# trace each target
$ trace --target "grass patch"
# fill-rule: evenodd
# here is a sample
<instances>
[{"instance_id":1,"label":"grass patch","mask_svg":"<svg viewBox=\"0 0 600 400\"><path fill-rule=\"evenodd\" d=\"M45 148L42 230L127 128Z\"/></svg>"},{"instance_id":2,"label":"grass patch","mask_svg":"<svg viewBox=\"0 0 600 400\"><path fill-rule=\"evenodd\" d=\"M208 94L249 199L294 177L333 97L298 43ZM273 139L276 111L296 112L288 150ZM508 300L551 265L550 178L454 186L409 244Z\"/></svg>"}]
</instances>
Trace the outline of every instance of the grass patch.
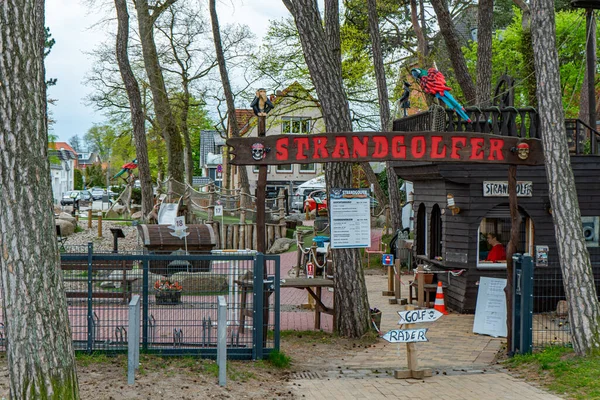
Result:
<instances>
[{"instance_id":1,"label":"grass patch","mask_svg":"<svg viewBox=\"0 0 600 400\"><path fill-rule=\"evenodd\" d=\"M284 369L289 368L291 362L291 358L283 353L284 352L276 351L272 351L269 355L268 360L271 364L272 365L277 368Z\"/></svg>"},{"instance_id":2,"label":"grass patch","mask_svg":"<svg viewBox=\"0 0 600 400\"><path fill-rule=\"evenodd\" d=\"M308 330L304 331L282 330L280 334L281 339L292 338L304 339L308 343L322 343L331 344L336 337L338 336L331 333L325 332L321 330L317 331Z\"/></svg>"},{"instance_id":3,"label":"grass patch","mask_svg":"<svg viewBox=\"0 0 600 400\"><path fill-rule=\"evenodd\" d=\"M78 365L85 367L95 364L112 363L116 361L114 357L109 358L106 354L102 353L92 353L90 354L86 352L75 352L75 358Z\"/></svg>"},{"instance_id":4,"label":"grass patch","mask_svg":"<svg viewBox=\"0 0 600 400\"><path fill-rule=\"evenodd\" d=\"M573 399L585 399L600 398L600 381L597 376L600 369L600 354L590 356L580 357L575 355L573 349L568 347L549 347L540 352L529 355L518 355L506 361L505 365L513 371L525 376L526 380L536 380L549 390Z\"/></svg>"}]
</instances>

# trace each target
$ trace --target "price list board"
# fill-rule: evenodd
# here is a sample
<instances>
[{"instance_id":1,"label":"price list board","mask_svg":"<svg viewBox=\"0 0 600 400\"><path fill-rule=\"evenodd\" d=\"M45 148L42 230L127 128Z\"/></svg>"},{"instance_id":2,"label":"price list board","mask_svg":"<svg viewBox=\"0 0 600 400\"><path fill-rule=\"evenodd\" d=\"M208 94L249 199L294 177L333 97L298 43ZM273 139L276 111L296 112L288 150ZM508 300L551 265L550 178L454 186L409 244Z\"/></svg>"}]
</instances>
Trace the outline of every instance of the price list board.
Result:
<instances>
[{"instance_id":1,"label":"price list board","mask_svg":"<svg viewBox=\"0 0 600 400\"><path fill-rule=\"evenodd\" d=\"M329 204L331 236L331 248L365 248L370 247L371 243L370 214L370 201L368 189L332 189L329 198Z\"/></svg>"}]
</instances>

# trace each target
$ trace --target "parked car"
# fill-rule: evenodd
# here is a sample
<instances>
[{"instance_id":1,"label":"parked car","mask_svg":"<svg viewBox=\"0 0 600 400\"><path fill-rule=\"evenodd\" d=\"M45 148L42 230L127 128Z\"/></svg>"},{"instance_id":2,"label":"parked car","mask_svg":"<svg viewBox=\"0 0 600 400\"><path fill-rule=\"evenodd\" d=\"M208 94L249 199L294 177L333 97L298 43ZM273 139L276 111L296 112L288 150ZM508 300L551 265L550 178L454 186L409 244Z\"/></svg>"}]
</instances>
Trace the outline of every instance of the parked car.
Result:
<instances>
[{"instance_id":1,"label":"parked car","mask_svg":"<svg viewBox=\"0 0 600 400\"><path fill-rule=\"evenodd\" d=\"M105 193L104 189L97 187L95 187L91 189L91 195L94 200L101 200Z\"/></svg>"},{"instance_id":2,"label":"parked car","mask_svg":"<svg viewBox=\"0 0 600 400\"><path fill-rule=\"evenodd\" d=\"M307 198L304 202L304 210L308 209L309 213L316 209L327 209L327 194L325 190L318 190L310 193Z\"/></svg>"},{"instance_id":3,"label":"parked car","mask_svg":"<svg viewBox=\"0 0 600 400\"><path fill-rule=\"evenodd\" d=\"M92 193L88 190L81 190L80 192L79 190L80 196L80 200L85 201L89 201L93 199Z\"/></svg>"},{"instance_id":4,"label":"parked car","mask_svg":"<svg viewBox=\"0 0 600 400\"><path fill-rule=\"evenodd\" d=\"M88 201L92 199L92 196L89 190L75 190L73 191L69 191L64 193L60 203L62 206L74 204L75 201Z\"/></svg>"}]
</instances>

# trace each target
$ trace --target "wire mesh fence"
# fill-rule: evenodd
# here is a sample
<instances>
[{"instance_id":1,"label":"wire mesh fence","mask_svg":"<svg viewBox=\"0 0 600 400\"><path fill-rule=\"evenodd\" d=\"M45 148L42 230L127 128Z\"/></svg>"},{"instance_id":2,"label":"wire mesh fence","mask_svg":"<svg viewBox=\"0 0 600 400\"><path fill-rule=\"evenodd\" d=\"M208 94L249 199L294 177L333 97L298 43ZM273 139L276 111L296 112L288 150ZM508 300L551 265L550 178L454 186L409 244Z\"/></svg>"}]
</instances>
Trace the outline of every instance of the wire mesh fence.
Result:
<instances>
[{"instance_id":1,"label":"wire mesh fence","mask_svg":"<svg viewBox=\"0 0 600 400\"><path fill-rule=\"evenodd\" d=\"M534 295L533 313L533 324L532 337L534 349L552 345L570 345L571 341L570 326L566 304L566 299L564 291L562 275L560 268L547 269L535 268L534 273L533 291Z\"/></svg>"},{"instance_id":2,"label":"wire mesh fence","mask_svg":"<svg viewBox=\"0 0 600 400\"><path fill-rule=\"evenodd\" d=\"M61 266L74 347L76 350L91 352L125 352L128 344L128 304L134 294L141 295L140 348L147 352L165 355L197 355L216 358L217 346L217 320L218 296L225 296L227 303L227 328L228 358L258 359L279 348L279 292L280 272L279 256L266 256L251 250L234 251L218 251L213 254L170 254L98 253L90 243L87 247L71 248L76 253L61 253ZM0 321L0 346L4 350L5 342L3 326Z\"/></svg>"}]
</instances>

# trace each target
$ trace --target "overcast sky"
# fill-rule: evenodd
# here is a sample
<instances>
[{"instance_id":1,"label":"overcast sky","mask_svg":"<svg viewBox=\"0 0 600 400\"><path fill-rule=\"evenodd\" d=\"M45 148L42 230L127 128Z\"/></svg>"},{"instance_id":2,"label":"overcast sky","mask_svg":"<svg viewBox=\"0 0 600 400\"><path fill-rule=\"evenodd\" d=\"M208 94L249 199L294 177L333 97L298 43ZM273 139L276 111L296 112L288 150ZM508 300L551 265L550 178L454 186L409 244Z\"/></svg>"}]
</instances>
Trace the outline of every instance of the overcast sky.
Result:
<instances>
[{"instance_id":1,"label":"overcast sky","mask_svg":"<svg viewBox=\"0 0 600 400\"><path fill-rule=\"evenodd\" d=\"M105 121L104 115L85 105L85 98L91 90L83 84L84 77L91 68L91 60L83 53L92 49L106 37L101 29L92 27L99 21L99 12L90 12L86 3L80 0L46 0L46 26L50 28L52 35L56 42L46 61L46 77L58 79L57 85L49 89L49 97L57 100L57 104L49 107L53 118L56 122L52 127L51 133L57 136L59 141L67 141L74 135L83 136L94 123L101 123ZM278 19L289 13L280 0L217 0L217 8L221 25L235 22L247 24L259 39L264 36L270 19Z\"/></svg>"}]
</instances>

